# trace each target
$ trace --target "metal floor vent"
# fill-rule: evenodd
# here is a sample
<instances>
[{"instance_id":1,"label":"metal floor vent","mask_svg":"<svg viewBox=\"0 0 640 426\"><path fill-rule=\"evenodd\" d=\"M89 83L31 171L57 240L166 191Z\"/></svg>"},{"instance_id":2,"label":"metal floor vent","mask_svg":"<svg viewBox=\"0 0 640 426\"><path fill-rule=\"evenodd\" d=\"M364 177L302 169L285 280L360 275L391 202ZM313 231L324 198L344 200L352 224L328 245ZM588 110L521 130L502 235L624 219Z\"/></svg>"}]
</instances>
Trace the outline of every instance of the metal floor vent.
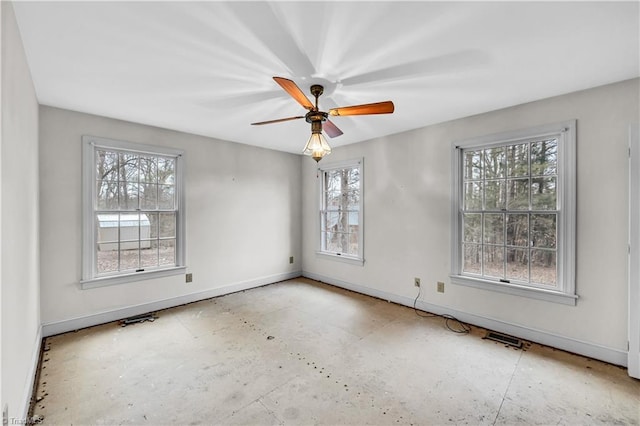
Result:
<instances>
[{"instance_id":1,"label":"metal floor vent","mask_svg":"<svg viewBox=\"0 0 640 426\"><path fill-rule=\"evenodd\" d=\"M488 339L507 344L514 347L518 348L522 348L523 343L520 339L516 338L492 331L488 331L484 339Z\"/></svg>"},{"instance_id":2,"label":"metal floor vent","mask_svg":"<svg viewBox=\"0 0 640 426\"><path fill-rule=\"evenodd\" d=\"M137 323L141 323L147 321L153 322L158 317L153 314L149 313L148 313L127 318L120 321L120 325L123 327L132 324Z\"/></svg>"}]
</instances>

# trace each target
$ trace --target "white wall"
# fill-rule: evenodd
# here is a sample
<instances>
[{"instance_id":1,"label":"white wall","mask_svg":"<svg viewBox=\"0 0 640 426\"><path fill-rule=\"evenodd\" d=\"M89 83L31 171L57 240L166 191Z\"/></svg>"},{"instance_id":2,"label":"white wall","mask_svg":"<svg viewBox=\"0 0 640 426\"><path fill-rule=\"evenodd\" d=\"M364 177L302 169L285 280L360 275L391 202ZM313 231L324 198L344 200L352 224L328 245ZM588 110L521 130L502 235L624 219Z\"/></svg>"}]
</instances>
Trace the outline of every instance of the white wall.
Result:
<instances>
[{"instance_id":1,"label":"white wall","mask_svg":"<svg viewBox=\"0 0 640 426\"><path fill-rule=\"evenodd\" d=\"M301 268L301 172L299 156L127 122L49 107L40 106L40 146L41 284L41 315L46 335L154 309L158 307L199 299L299 275ZM186 271L193 273L193 282L187 284L183 275L84 290L80 289L81 265L81 135L91 135L133 142L178 148L185 151L186 230ZM294 256L295 264L289 264L289 256Z\"/></svg>"},{"instance_id":2,"label":"white wall","mask_svg":"<svg viewBox=\"0 0 640 426\"><path fill-rule=\"evenodd\" d=\"M38 106L33 85L11 2L2 1L0 5L2 12L1 47L1 75L2 131L0 151L1 200L0 233L1 273L1 324L2 358L1 401L2 407L8 404L9 424L13 420L24 420L32 387L40 344L38 222Z\"/></svg>"},{"instance_id":3,"label":"white wall","mask_svg":"<svg viewBox=\"0 0 640 426\"><path fill-rule=\"evenodd\" d=\"M364 157L365 263L363 267L323 259L315 255L317 240L317 211L316 178L315 162L304 161L303 176L304 193L303 198L303 265L306 276L325 277L328 282L354 287L375 294L397 296L401 300L412 300L416 295L412 277L421 277L424 303L477 318L493 319L495 324L513 325L588 346L626 357L627 343L627 282L628 124L637 121L639 113L639 80L635 79L436 125L408 132L335 149L323 162ZM577 118L577 291L580 297L575 307L450 284L450 219L451 145L452 141L561 121ZM445 294L436 292L436 281L446 282Z\"/></svg>"}]
</instances>

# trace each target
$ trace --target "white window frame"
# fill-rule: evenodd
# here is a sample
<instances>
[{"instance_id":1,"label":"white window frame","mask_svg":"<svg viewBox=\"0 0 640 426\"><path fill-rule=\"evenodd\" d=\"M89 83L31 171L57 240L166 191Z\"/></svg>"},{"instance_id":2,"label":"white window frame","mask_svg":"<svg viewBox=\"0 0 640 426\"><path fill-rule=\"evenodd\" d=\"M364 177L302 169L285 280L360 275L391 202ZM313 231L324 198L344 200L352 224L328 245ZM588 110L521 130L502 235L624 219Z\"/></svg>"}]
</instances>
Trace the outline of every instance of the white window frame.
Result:
<instances>
[{"instance_id":1,"label":"white window frame","mask_svg":"<svg viewBox=\"0 0 640 426\"><path fill-rule=\"evenodd\" d=\"M569 305L575 305L577 299L575 279L576 178L576 119L522 130L513 131L464 140L452 143L451 236L451 280L453 284L462 285ZM502 145L528 141L542 137L558 137L557 190L558 211L557 226L557 290L505 282L462 274L462 210L464 193L462 188L463 158L463 150L488 148Z\"/></svg>"},{"instance_id":2,"label":"white window frame","mask_svg":"<svg viewBox=\"0 0 640 426\"><path fill-rule=\"evenodd\" d=\"M185 272L185 210L184 187L184 152L177 149L147 145L86 135L82 137L82 152L83 158L82 173L82 214L83 226L82 277L80 284L82 289L87 289L181 274ZM104 276L96 276L96 257L97 235L95 220L96 177L95 154L98 149L126 151L142 154L166 156L175 158L175 185L177 209L176 218L176 265L139 272L129 272Z\"/></svg>"},{"instance_id":3,"label":"white window frame","mask_svg":"<svg viewBox=\"0 0 640 426\"><path fill-rule=\"evenodd\" d=\"M317 247L316 254L324 258L343 262L362 266L364 263L364 165L363 158L321 164L317 169L318 183L318 208ZM358 252L357 256L350 255L342 253L337 253L324 250L322 246L322 241L323 223L322 216L324 207L324 173L330 171L354 168L359 168L359 187L360 195L359 200L358 225Z\"/></svg>"}]
</instances>

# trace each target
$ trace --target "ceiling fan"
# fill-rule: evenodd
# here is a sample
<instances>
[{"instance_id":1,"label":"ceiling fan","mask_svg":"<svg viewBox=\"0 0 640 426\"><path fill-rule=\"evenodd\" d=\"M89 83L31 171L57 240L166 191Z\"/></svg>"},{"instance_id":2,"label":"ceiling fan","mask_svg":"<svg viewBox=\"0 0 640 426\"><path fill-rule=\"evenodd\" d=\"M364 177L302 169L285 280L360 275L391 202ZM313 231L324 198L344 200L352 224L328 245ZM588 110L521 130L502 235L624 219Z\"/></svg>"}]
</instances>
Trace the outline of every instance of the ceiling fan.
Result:
<instances>
[{"instance_id":1,"label":"ceiling fan","mask_svg":"<svg viewBox=\"0 0 640 426\"><path fill-rule=\"evenodd\" d=\"M302 154L313 156L311 157L318 162L326 155L331 154L331 148L322 135L323 127L327 135L333 138L344 134L339 128L328 119L329 116L346 116L355 115L388 114L394 112L394 105L392 101L388 101L344 107L332 108L328 112L320 111L318 105L318 99L324 90L324 86L315 84L310 87L310 92L315 98L315 105L311 102L298 86L291 80L280 77L272 77L276 82L292 97L306 109L309 110L305 116L297 116L266 121L251 123L253 125L260 125L276 123L305 118L307 122L311 124L311 136Z\"/></svg>"}]
</instances>

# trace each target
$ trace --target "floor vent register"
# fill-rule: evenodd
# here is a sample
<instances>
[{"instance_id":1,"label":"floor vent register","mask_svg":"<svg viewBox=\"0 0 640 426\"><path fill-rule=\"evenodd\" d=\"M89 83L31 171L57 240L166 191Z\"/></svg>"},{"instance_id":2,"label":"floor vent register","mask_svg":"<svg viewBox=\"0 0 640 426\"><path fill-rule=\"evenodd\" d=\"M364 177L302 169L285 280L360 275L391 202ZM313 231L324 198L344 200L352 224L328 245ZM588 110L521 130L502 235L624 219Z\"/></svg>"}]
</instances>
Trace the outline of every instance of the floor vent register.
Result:
<instances>
[{"instance_id":1,"label":"floor vent register","mask_svg":"<svg viewBox=\"0 0 640 426\"><path fill-rule=\"evenodd\" d=\"M522 348L523 344L522 340L506 335L492 331L488 331L484 338L487 339L492 340L512 346L518 348Z\"/></svg>"}]
</instances>

